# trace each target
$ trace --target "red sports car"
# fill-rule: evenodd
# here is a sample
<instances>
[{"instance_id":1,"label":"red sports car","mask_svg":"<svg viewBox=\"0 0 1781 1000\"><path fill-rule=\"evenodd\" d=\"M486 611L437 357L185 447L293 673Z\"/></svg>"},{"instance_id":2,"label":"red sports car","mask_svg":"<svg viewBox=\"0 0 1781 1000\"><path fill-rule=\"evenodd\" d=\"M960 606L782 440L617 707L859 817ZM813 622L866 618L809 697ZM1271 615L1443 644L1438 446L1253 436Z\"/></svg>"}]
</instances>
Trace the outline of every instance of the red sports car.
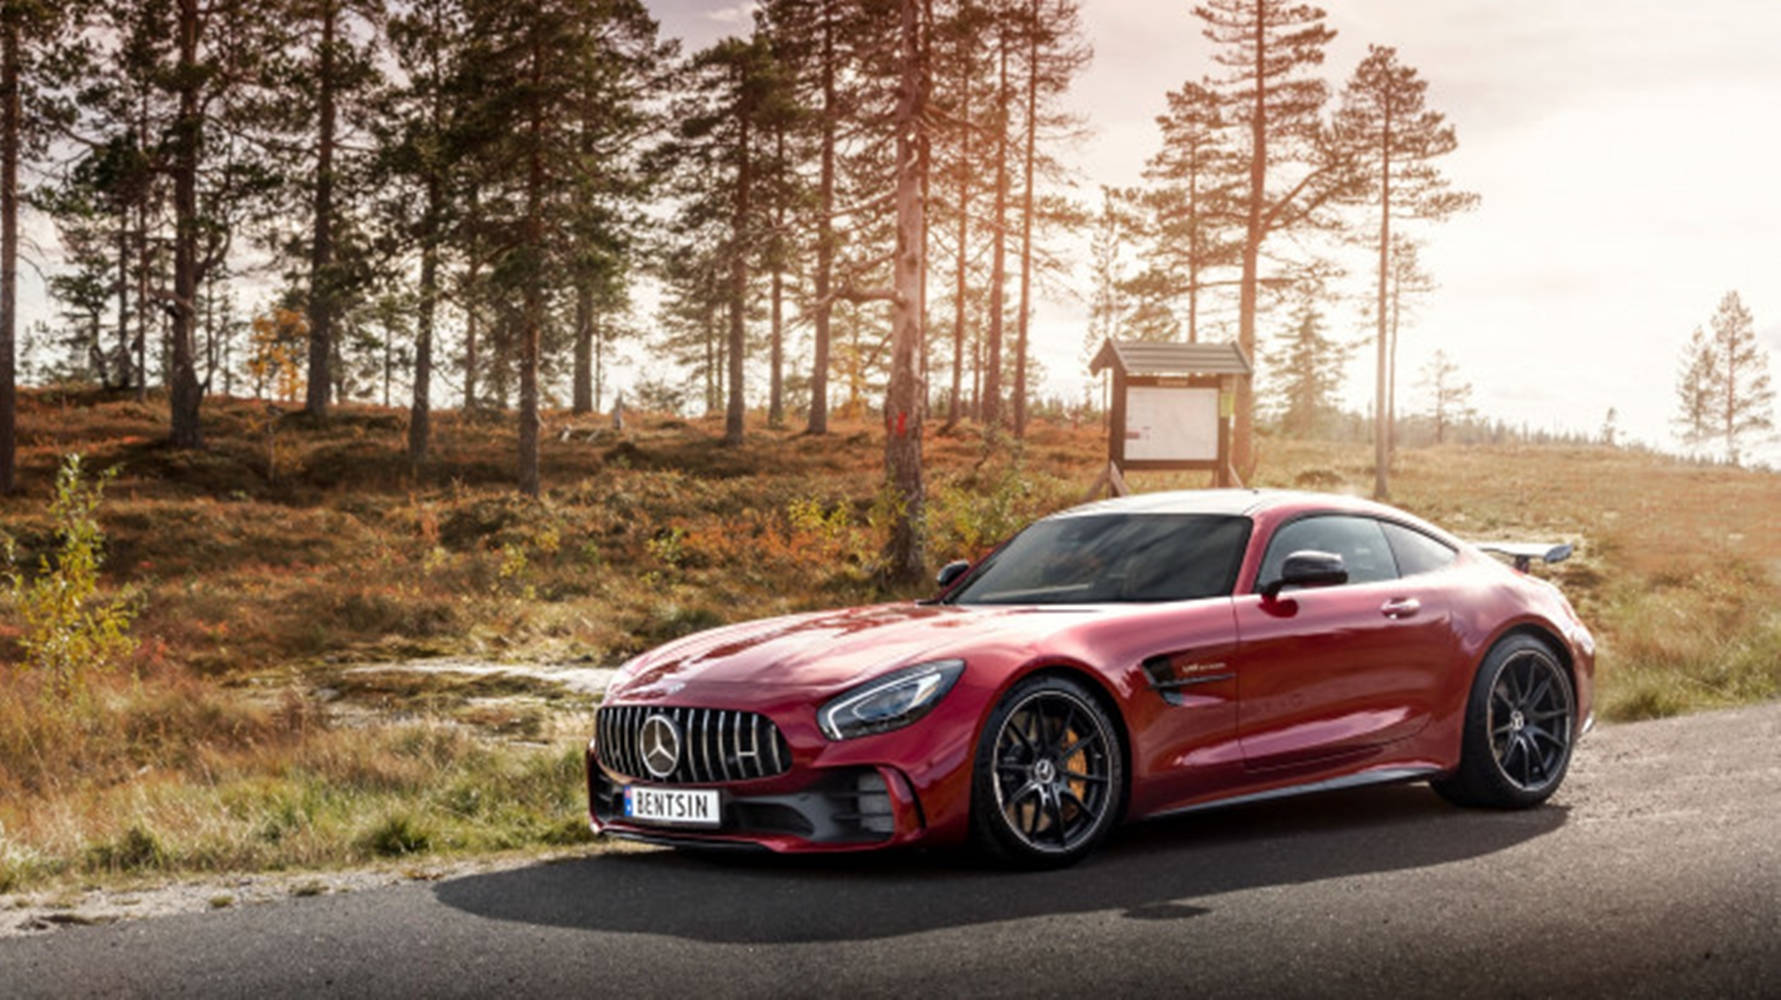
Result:
<instances>
[{"instance_id":1,"label":"red sports car","mask_svg":"<svg viewBox=\"0 0 1781 1000\"><path fill-rule=\"evenodd\" d=\"M934 600L798 615L728 626L683 638L629 661L612 681L587 750L590 819L595 831L671 845L819 852L972 842L1010 864L1065 865L1087 854L1121 821L1264 798L1373 783L1424 780L1456 804L1516 809L1542 803L1562 782L1576 739L1589 728L1595 642L1558 589L1421 520L1388 506L1336 496L1248 489L1146 494L1079 507L1035 522L975 565L949 564ZM1531 558L1561 559L1569 548L1503 547L1524 569Z\"/></svg>"}]
</instances>

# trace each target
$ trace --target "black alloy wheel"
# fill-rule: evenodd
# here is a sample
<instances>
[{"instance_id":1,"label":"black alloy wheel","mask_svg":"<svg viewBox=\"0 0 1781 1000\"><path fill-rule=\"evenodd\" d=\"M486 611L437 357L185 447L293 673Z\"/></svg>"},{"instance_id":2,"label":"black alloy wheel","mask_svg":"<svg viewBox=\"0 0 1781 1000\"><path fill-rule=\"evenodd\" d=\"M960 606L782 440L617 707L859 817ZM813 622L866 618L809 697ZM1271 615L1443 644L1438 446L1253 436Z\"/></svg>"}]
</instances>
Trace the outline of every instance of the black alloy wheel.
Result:
<instances>
[{"instance_id":1,"label":"black alloy wheel","mask_svg":"<svg viewBox=\"0 0 1781 1000\"><path fill-rule=\"evenodd\" d=\"M1524 650L1509 658L1498 671L1489 702L1489 728L1493 755L1503 776L1524 791L1537 791L1561 774L1571 750L1572 709L1568 679L1552 657L1539 650Z\"/></svg>"},{"instance_id":2,"label":"black alloy wheel","mask_svg":"<svg viewBox=\"0 0 1781 1000\"><path fill-rule=\"evenodd\" d=\"M1465 718L1460 763L1453 773L1430 783L1435 790L1455 804L1496 808L1526 808L1543 802L1557 790L1569 766L1575 742L1577 725L1574 689L1569 672L1548 644L1531 635L1517 634L1500 641L1485 658L1473 682Z\"/></svg>"},{"instance_id":3,"label":"black alloy wheel","mask_svg":"<svg viewBox=\"0 0 1781 1000\"><path fill-rule=\"evenodd\" d=\"M979 843L1000 859L1026 867L1056 867L1073 863L1088 853L1111 830L1123 792L1121 747L1113 723L1091 694L1071 678L1044 675L1019 685L998 705L983 733L973 794L973 822Z\"/></svg>"}]
</instances>

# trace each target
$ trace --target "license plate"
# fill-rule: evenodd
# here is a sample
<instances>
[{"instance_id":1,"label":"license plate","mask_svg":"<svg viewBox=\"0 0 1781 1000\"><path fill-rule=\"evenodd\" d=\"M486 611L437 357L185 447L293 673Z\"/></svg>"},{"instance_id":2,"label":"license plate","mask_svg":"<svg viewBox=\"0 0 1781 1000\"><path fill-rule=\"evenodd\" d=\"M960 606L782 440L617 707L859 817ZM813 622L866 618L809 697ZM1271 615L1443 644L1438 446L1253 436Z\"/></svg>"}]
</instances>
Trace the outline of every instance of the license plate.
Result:
<instances>
[{"instance_id":1,"label":"license plate","mask_svg":"<svg viewBox=\"0 0 1781 1000\"><path fill-rule=\"evenodd\" d=\"M626 818L641 822L688 826L717 827L721 822L719 792L715 790L670 789L634 786L624 788L623 811Z\"/></svg>"}]
</instances>

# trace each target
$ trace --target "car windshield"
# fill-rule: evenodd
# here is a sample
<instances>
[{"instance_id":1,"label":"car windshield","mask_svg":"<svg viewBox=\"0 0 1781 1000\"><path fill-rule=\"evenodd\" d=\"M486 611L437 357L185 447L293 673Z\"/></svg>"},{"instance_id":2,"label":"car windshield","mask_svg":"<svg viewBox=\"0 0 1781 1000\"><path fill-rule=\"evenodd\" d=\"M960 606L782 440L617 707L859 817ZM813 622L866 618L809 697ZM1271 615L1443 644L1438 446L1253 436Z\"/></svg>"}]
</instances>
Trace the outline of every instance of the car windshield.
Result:
<instances>
[{"instance_id":1,"label":"car windshield","mask_svg":"<svg viewBox=\"0 0 1781 1000\"><path fill-rule=\"evenodd\" d=\"M1230 594L1252 525L1247 518L1233 516L1149 513L1078 515L1045 520L1032 525L973 569L969 577L948 597L948 604L1065 604L1179 601Z\"/></svg>"}]
</instances>

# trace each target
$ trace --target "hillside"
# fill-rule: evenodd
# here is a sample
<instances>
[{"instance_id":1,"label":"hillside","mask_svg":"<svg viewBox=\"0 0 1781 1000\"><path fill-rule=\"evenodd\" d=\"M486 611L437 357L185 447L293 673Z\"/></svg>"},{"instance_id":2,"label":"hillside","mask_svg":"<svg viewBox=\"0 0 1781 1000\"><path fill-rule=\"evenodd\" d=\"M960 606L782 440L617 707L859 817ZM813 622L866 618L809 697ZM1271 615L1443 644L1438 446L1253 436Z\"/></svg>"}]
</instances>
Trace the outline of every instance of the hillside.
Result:
<instances>
[{"instance_id":1,"label":"hillside","mask_svg":"<svg viewBox=\"0 0 1781 1000\"><path fill-rule=\"evenodd\" d=\"M20 628L0 595L0 888L65 873L314 865L436 850L484 850L581 840L576 770L590 697L523 677L349 672L361 664L451 655L494 661L610 664L671 637L726 621L890 597L874 572L883 533L880 431L857 423L821 439L756 427L744 447L723 447L720 422L639 416L620 434L603 417L546 416L543 500L512 494L510 419L439 414L436 459L417 473L402 459L404 413L351 406L321 428L291 416L270 423L263 403L207 401L206 452L167 451L161 406L41 393L26 396L20 417L24 493L0 501L0 521L31 565L57 541L44 506L60 455L79 451L90 469L116 469L99 516L107 538L102 582L138 610L127 667L105 681L93 711L43 712L43 682L18 668ZM1781 478L1602 447L1431 447L1401 452L1394 477L1397 503L1467 536L1577 541L1580 555L1552 571L1602 640L1602 710L1607 719L1637 719L1781 694ZM1022 449L986 445L974 429L928 441L932 563L980 551L1034 516L1076 502L1101 463L1100 429L1039 423ZM1372 483L1366 447L1264 439L1256 484L1360 492ZM1200 476L1137 476L1138 489L1202 485Z\"/></svg>"}]
</instances>

